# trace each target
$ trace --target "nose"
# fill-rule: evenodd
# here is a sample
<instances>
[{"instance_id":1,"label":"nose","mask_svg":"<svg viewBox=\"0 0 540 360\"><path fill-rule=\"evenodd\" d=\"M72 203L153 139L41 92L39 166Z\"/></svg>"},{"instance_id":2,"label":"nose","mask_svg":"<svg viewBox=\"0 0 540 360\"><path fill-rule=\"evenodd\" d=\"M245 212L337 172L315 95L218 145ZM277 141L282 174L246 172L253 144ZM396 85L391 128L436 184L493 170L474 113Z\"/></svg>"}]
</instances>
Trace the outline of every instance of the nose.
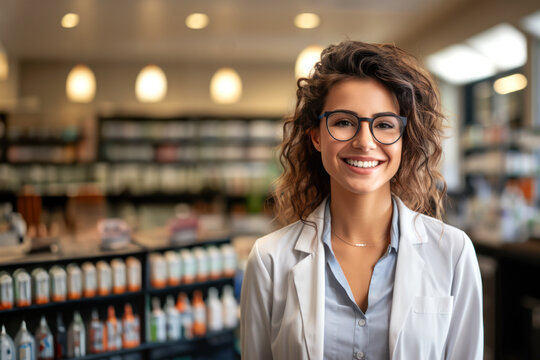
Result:
<instances>
[{"instance_id":1,"label":"nose","mask_svg":"<svg viewBox=\"0 0 540 360\"><path fill-rule=\"evenodd\" d=\"M366 121L362 121L360 125L360 129L356 135L352 140L352 146L360 149L363 151L367 151L375 149L376 145L376 141L373 137L369 127L369 123Z\"/></svg>"}]
</instances>

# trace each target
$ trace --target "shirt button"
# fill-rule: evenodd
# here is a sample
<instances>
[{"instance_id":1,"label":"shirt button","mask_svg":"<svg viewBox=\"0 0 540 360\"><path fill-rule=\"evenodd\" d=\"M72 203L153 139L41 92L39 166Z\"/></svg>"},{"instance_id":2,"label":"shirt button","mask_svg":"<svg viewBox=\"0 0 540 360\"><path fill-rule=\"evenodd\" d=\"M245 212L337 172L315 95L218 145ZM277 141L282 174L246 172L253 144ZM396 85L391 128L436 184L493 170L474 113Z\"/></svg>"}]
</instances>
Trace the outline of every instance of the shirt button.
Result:
<instances>
[{"instance_id":1,"label":"shirt button","mask_svg":"<svg viewBox=\"0 0 540 360\"><path fill-rule=\"evenodd\" d=\"M360 351L361 352L355 352L354 355L355 359L359 360L363 360L365 359L365 355L364 353Z\"/></svg>"},{"instance_id":2,"label":"shirt button","mask_svg":"<svg viewBox=\"0 0 540 360\"><path fill-rule=\"evenodd\" d=\"M365 319L361 319L358 321L358 324L360 327L364 327L366 325L366 321Z\"/></svg>"}]
</instances>

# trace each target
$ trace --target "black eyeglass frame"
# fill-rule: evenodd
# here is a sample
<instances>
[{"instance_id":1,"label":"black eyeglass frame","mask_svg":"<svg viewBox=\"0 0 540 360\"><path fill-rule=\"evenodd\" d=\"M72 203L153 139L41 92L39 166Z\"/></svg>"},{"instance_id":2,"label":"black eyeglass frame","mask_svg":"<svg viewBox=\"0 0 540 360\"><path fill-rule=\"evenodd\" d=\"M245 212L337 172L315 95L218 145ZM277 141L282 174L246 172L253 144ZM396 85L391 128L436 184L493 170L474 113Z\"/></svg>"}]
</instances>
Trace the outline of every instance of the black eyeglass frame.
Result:
<instances>
[{"instance_id":1,"label":"black eyeglass frame","mask_svg":"<svg viewBox=\"0 0 540 360\"><path fill-rule=\"evenodd\" d=\"M347 110L337 110L333 111L325 112L319 116L319 120L326 118L326 126L327 130L331 137L337 141L344 142L349 141L355 137L358 133L360 129L361 122L366 120L369 124L369 128L372 136L375 140L381 144L386 145L391 145L395 143L400 140L404 133L407 122L407 118L399 115L389 113L379 114L373 118L365 117L359 117L355 112ZM341 140L334 137L331 132L328 125L328 117L335 113L344 113L352 115L357 118L358 122L357 128L353 136L346 140ZM378 140L374 134L372 126L374 121L378 118L384 116L390 116L394 117L398 119L402 122L403 126L401 130L398 138L394 141L390 143L385 143Z\"/></svg>"}]
</instances>

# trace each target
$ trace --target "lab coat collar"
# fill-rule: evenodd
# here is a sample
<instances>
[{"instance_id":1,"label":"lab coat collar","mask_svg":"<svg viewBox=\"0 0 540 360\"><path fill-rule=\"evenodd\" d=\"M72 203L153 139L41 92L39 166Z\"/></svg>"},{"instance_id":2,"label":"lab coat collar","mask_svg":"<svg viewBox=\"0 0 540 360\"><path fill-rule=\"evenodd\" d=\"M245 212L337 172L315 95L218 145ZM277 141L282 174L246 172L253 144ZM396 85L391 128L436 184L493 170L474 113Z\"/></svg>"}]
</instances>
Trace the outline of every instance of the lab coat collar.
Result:
<instances>
[{"instance_id":1,"label":"lab coat collar","mask_svg":"<svg viewBox=\"0 0 540 360\"><path fill-rule=\"evenodd\" d=\"M389 343L390 359L394 353L397 341L413 305L416 295L420 293L423 285L424 273L424 261L418 253L418 247L428 242L425 227L421 219L421 215L407 208L399 198L395 197L398 205L400 229L400 242L396 267L393 294L389 333Z\"/></svg>"},{"instance_id":2,"label":"lab coat collar","mask_svg":"<svg viewBox=\"0 0 540 360\"><path fill-rule=\"evenodd\" d=\"M324 217L324 212L327 200L326 198L308 217L306 222L303 227L295 246L295 250L308 254L293 267L292 272L295 287L298 299L303 328L303 333L309 359L322 359L324 348L324 312L325 302L320 300L322 295L324 300L325 286L325 258L322 240L321 240Z\"/></svg>"}]
</instances>

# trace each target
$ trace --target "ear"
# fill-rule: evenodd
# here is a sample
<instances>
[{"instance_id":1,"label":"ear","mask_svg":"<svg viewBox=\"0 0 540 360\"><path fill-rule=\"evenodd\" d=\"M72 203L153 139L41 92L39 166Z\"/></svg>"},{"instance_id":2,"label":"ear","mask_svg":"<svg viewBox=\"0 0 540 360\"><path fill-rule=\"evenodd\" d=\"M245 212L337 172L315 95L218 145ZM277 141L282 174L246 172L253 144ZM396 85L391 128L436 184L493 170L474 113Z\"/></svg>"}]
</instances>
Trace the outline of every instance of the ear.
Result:
<instances>
[{"instance_id":1,"label":"ear","mask_svg":"<svg viewBox=\"0 0 540 360\"><path fill-rule=\"evenodd\" d=\"M317 151L321 152L320 133L320 129L318 128L314 128L310 130L310 134L313 145L317 150Z\"/></svg>"}]
</instances>

